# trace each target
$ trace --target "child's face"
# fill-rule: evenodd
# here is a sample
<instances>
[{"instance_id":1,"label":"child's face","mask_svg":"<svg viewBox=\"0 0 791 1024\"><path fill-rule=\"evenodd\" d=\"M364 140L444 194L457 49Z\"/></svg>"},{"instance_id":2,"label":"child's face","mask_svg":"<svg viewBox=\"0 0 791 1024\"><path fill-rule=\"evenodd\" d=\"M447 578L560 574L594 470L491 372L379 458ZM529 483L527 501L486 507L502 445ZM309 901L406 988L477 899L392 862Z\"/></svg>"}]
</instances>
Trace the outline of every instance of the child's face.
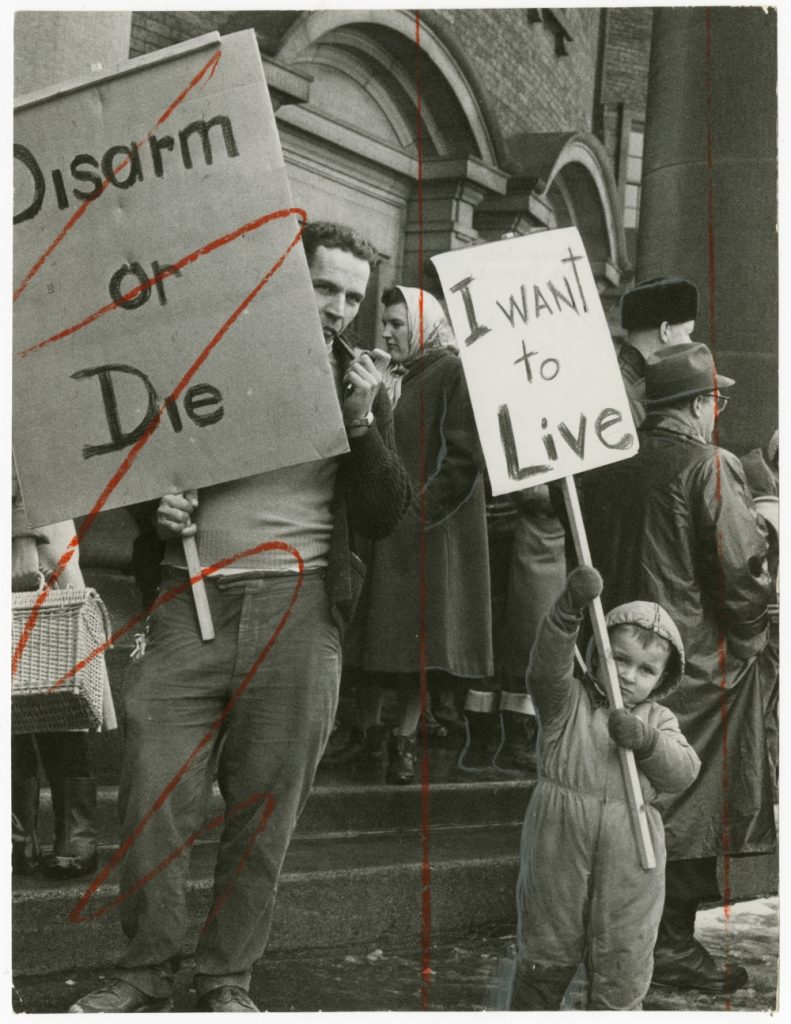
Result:
<instances>
[{"instance_id":1,"label":"child's face","mask_svg":"<svg viewBox=\"0 0 791 1024\"><path fill-rule=\"evenodd\" d=\"M666 645L660 639L650 642L647 647L632 633L624 629L614 629L610 635L610 643L615 663L624 704L629 708L647 699L659 683L667 664L669 653ZM605 686L607 676L605 663L600 663L597 672L599 684Z\"/></svg>"}]
</instances>

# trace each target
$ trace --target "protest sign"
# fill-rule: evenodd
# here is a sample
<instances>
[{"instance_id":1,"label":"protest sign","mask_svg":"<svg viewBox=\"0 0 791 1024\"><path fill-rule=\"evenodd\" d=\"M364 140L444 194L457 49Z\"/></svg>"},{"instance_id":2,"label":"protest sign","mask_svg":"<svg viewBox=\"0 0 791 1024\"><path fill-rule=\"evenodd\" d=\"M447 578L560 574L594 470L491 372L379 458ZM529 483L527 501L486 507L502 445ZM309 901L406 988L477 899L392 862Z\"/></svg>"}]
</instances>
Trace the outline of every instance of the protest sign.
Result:
<instances>
[{"instance_id":1,"label":"protest sign","mask_svg":"<svg viewBox=\"0 0 791 1024\"><path fill-rule=\"evenodd\" d=\"M565 504L579 564L592 564L574 481L574 474L634 456L638 449L637 436L609 331L578 229L567 227L434 256L460 353L493 494L501 494L561 478ZM656 861L633 751L619 748L618 753L640 861L645 870L655 869ZM606 687L611 708L624 707L619 681L609 642L601 601L597 596L588 606L600 660L606 667Z\"/></svg>"},{"instance_id":2,"label":"protest sign","mask_svg":"<svg viewBox=\"0 0 791 1024\"><path fill-rule=\"evenodd\" d=\"M493 493L497 495L561 478L635 455L639 445L605 316L578 229L564 228L445 253L434 258L459 348Z\"/></svg>"},{"instance_id":3,"label":"protest sign","mask_svg":"<svg viewBox=\"0 0 791 1024\"><path fill-rule=\"evenodd\" d=\"M222 38L217 33L131 61L114 71L19 100L15 113L13 420L15 458L26 508L34 526L87 513L131 449L165 408L149 440L103 504L109 508L338 454L348 446L302 246L291 247L299 231L255 35L249 30Z\"/></svg>"}]
</instances>

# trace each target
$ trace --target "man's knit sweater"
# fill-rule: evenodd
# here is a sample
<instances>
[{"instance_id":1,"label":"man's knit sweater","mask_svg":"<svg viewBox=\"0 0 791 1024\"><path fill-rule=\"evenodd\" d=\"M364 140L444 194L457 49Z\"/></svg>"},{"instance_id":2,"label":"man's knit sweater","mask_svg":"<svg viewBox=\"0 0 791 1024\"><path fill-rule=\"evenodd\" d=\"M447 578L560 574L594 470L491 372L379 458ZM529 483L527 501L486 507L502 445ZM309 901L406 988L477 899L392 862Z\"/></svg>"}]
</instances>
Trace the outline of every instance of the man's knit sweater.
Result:
<instances>
[{"instance_id":1,"label":"man's knit sweater","mask_svg":"<svg viewBox=\"0 0 791 1024\"><path fill-rule=\"evenodd\" d=\"M307 515L313 524L326 522L329 527L329 542L320 560L326 563L326 580L329 599L345 620L349 617L359 594L365 569L362 562L353 552L353 534L376 540L388 535L406 512L412 500L412 491L408 476L395 449L392 407L384 389L380 389L373 403L374 423L363 435L349 438L350 452L329 461L329 474L334 470L334 487L325 490L326 500L311 498L311 509L300 508L297 513L304 523ZM255 505L255 491L270 474L262 475L200 491L199 517L206 492L212 494L205 507L211 512L211 524L226 524L224 529L210 538L208 548L199 533L198 540L202 565L210 565L220 557L227 557L268 540L285 540L297 548L304 559L313 557L310 552L301 550L295 531L290 536L264 536L255 527L261 511ZM132 513L143 530L133 553L134 571L146 606L153 600L159 573L151 566L152 557L161 558L166 546L152 535L152 519L157 503L149 503L147 507L137 506ZM294 558L284 553L282 564L275 565L268 554L261 564L235 563L241 567L253 570L292 569ZM164 563L183 564L183 556L179 556L180 543L176 542L164 555ZM292 467L297 476L305 472L302 467ZM302 529L295 516L293 531ZM320 468L325 464L304 464Z\"/></svg>"}]
</instances>

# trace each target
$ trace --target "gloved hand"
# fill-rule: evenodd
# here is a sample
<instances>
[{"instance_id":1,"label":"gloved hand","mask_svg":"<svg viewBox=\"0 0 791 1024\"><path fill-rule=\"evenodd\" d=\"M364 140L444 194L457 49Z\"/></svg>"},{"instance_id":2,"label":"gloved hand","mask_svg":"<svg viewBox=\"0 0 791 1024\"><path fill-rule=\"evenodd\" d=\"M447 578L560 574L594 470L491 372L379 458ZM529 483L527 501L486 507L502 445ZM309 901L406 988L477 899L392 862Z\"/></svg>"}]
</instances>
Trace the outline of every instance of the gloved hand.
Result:
<instances>
[{"instance_id":1,"label":"gloved hand","mask_svg":"<svg viewBox=\"0 0 791 1024\"><path fill-rule=\"evenodd\" d=\"M576 626L579 622L581 610L592 600L602 592L603 584L602 577L596 569L586 565L575 567L569 574L563 590L555 603L555 614L561 625Z\"/></svg>"},{"instance_id":2,"label":"gloved hand","mask_svg":"<svg viewBox=\"0 0 791 1024\"><path fill-rule=\"evenodd\" d=\"M618 746L627 749L632 749L637 756L647 756L652 753L659 735L658 730L652 726L646 724L639 718L625 708L619 708L611 711L608 721L609 734Z\"/></svg>"}]
</instances>

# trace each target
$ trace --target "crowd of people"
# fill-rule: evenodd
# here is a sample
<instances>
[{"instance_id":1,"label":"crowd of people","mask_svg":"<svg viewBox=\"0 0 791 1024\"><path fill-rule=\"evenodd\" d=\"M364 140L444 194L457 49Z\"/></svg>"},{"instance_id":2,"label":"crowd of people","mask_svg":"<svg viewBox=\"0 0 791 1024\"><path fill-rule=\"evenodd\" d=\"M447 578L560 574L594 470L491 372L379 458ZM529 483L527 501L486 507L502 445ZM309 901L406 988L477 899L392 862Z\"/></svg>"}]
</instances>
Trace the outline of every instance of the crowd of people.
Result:
<instances>
[{"instance_id":1,"label":"crowd of people","mask_svg":"<svg viewBox=\"0 0 791 1024\"><path fill-rule=\"evenodd\" d=\"M505 615L507 640L495 679L484 463L460 358L441 303L426 291L398 285L383 292L381 340L353 350L344 338L364 299L377 253L356 231L326 222L310 222L302 239L348 437L349 453L203 489L197 497L176 493L137 510L136 576L147 599L188 579L180 539L194 532L204 566L275 537L299 549L304 562L299 599L264 663L251 672L294 590L296 566L286 552L251 554L206 579L216 639L202 644L189 589L150 615L144 655L135 660L120 692L124 753L119 799L122 837L136 836L120 866L121 922L129 945L107 982L76 1000L72 1012L167 1011L187 927L185 857L138 885L205 823L208 786L216 776L227 808L214 876L214 904L196 942L194 984L200 1010L254 1013L249 987L253 966L265 952L282 862L336 722L342 667L356 699L356 716L346 743L324 759L351 771L362 762L384 765L388 783L414 781L418 735L461 726L459 768L475 772L490 764L539 776L525 816L517 897L519 953L511 1000L513 1009L559 1009L570 978L585 964L591 1009L638 1009L651 982L727 993L748 983L737 964L716 962L693 935L698 904L720 898L716 858L773 850L778 657L775 619L777 556L777 438L741 462L714 441L733 380L718 374L709 348L692 340L698 297L694 284L671 276L642 282L624 295L618 358L641 442L636 457L583 475L580 490L595 568L573 565L562 508L546 485L518 494ZM69 825L81 798L95 806L95 783L77 753L73 772L59 780L58 836L47 869L76 875L96 868L96 849ZM35 738L22 737L15 748L15 870L35 870ZM619 750L635 756L657 864L651 871L640 866L624 795ZM625 707L609 705L604 661L589 640L583 609L600 595ZM29 531L22 507L14 524L14 586L30 585ZM384 695L396 692L394 715L383 716ZM500 742L488 744L496 716Z\"/></svg>"}]
</instances>

